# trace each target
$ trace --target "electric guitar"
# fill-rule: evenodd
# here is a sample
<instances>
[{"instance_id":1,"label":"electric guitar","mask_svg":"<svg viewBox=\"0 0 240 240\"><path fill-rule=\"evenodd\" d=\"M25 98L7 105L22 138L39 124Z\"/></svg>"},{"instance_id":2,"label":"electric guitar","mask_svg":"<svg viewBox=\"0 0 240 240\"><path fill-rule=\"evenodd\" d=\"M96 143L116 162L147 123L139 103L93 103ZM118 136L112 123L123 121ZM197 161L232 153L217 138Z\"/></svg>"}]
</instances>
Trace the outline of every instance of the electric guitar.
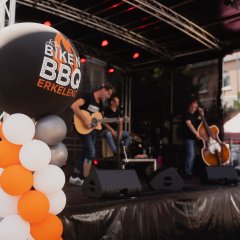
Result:
<instances>
[{"instance_id":1,"label":"electric guitar","mask_svg":"<svg viewBox=\"0 0 240 240\"><path fill-rule=\"evenodd\" d=\"M96 112L92 114L91 115L88 111L82 110L81 110L83 115L89 120L91 121L91 124L92 128L88 128L84 125L83 121L79 117L74 114L74 122L75 128L77 132L84 135L90 133L93 129L100 130L102 129L102 123L119 122L119 118L103 118L102 114L100 112ZM124 117L123 120L125 122L129 121L128 117Z\"/></svg>"}]
</instances>

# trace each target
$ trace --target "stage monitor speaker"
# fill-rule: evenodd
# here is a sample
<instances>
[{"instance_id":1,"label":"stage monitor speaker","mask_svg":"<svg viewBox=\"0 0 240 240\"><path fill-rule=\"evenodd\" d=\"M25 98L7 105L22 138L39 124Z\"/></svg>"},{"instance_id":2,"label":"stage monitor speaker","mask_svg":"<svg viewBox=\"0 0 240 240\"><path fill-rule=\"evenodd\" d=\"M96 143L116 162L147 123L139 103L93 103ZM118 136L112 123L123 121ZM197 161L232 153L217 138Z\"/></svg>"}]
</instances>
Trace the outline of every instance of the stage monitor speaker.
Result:
<instances>
[{"instance_id":1,"label":"stage monitor speaker","mask_svg":"<svg viewBox=\"0 0 240 240\"><path fill-rule=\"evenodd\" d=\"M150 183L149 181L151 187L156 190L173 191L180 190L183 188L184 184L184 183L181 177L173 167L158 171L154 175L152 179L151 177Z\"/></svg>"},{"instance_id":2,"label":"stage monitor speaker","mask_svg":"<svg viewBox=\"0 0 240 240\"><path fill-rule=\"evenodd\" d=\"M236 183L239 181L237 172L234 166L220 166L208 167L208 165L205 169L204 177L203 179L205 182L212 183L226 184L231 183Z\"/></svg>"},{"instance_id":3,"label":"stage monitor speaker","mask_svg":"<svg viewBox=\"0 0 240 240\"><path fill-rule=\"evenodd\" d=\"M131 196L139 194L142 190L142 188L139 180L135 170L105 170L93 168L89 175L85 180L82 186L82 191L84 195L91 197L97 198L110 197Z\"/></svg>"}]
</instances>

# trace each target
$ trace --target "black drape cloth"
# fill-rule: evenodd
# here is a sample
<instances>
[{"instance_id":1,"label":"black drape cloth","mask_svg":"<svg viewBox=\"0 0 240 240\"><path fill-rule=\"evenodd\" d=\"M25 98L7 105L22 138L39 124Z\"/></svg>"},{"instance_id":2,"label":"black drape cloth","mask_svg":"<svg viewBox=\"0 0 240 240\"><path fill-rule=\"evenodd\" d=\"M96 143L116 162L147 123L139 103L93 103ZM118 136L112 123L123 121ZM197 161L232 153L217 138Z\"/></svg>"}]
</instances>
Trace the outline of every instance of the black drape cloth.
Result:
<instances>
[{"instance_id":1,"label":"black drape cloth","mask_svg":"<svg viewBox=\"0 0 240 240\"><path fill-rule=\"evenodd\" d=\"M233 239L239 239L240 233L240 188L237 186L219 186L219 187L203 190L188 192L182 191L174 193L160 193L156 195L146 196L135 198L94 202L93 200L87 203L66 207L61 216L64 226L63 240L68 240L163 240L203 240L212 239L216 240Z\"/></svg>"}]
</instances>

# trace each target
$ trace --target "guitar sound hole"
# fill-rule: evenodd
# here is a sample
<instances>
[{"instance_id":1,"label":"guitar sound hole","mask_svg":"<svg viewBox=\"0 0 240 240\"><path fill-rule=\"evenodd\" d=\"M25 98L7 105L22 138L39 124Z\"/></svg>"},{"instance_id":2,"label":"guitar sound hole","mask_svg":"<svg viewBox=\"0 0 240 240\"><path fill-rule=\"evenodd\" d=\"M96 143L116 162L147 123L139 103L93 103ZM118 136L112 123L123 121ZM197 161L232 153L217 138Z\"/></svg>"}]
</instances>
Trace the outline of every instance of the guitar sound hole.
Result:
<instances>
[{"instance_id":1,"label":"guitar sound hole","mask_svg":"<svg viewBox=\"0 0 240 240\"><path fill-rule=\"evenodd\" d=\"M93 118L92 121L92 127L96 127L98 122L96 118Z\"/></svg>"}]
</instances>

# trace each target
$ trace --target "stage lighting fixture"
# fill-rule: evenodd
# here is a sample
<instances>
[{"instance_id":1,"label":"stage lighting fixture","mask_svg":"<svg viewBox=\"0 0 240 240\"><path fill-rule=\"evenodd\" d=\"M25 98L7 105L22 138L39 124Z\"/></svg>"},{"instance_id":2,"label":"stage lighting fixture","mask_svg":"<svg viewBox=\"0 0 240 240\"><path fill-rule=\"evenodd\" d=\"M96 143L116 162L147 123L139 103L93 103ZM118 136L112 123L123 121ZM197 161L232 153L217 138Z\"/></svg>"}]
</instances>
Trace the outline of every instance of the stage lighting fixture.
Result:
<instances>
[{"instance_id":1,"label":"stage lighting fixture","mask_svg":"<svg viewBox=\"0 0 240 240\"><path fill-rule=\"evenodd\" d=\"M99 161L96 159L93 160L93 165L96 166L99 164Z\"/></svg>"},{"instance_id":2,"label":"stage lighting fixture","mask_svg":"<svg viewBox=\"0 0 240 240\"><path fill-rule=\"evenodd\" d=\"M82 64L86 63L86 58L85 57L81 57L80 60L80 61Z\"/></svg>"},{"instance_id":3,"label":"stage lighting fixture","mask_svg":"<svg viewBox=\"0 0 240 240\"><path fill-rule=\"evenodd\" d=\"M108 73L112 73L116 70L112 67L108 68Z\"/></svg>"},{"instance_id":4,"label":"stage lighting fixture","mask_svg":"<svg viewBox=\"0 0 240 240\"><path fill-rule=\"evenodd\" d=\"M224 3L226 6L227 6L231 5L232 8L239 10L240 8L240 0L225 0Z\"/></svg>"},{"instance_id":5,"label":"stage lighting fixture","mask_svg":"<svg viewBox=\"0 0 240 240\"><path fill-rule=\"evenodd\" d=\"M103 40L101 44L102 47L104 47L108 46L109 43L108 40Z\"/></svg>"},{"instance_id":6,"label":"stage lighting fixture","mask_svg":"<svg viewBox=\"0 0 240 240\"><path fill-rule=\"evenodd\" d=\"M138 57L141 55L137 52L135 52L132 57L134 59L140 58Z\"/></svg>"},{"instance_id":7,"label":"stage lighting fixture","mask_svg":"<svg viewBox=\"0 0 240 240\"><path fill-rule=\"evenodd\" d=\"M116 70L112 67L109 67L108 69L108 73L112 73Z\"/></svg>"},{"instance_id":8,"label":"stage lighting fixture","mask_svg":"<svg viewBox=\"0 0 240 240\"><path fill-rule=\"evenodd\" d=\"M44 25L51 27L52 23L50 21L46 21L45 20Z\"/></svg>"}]
</instances>

